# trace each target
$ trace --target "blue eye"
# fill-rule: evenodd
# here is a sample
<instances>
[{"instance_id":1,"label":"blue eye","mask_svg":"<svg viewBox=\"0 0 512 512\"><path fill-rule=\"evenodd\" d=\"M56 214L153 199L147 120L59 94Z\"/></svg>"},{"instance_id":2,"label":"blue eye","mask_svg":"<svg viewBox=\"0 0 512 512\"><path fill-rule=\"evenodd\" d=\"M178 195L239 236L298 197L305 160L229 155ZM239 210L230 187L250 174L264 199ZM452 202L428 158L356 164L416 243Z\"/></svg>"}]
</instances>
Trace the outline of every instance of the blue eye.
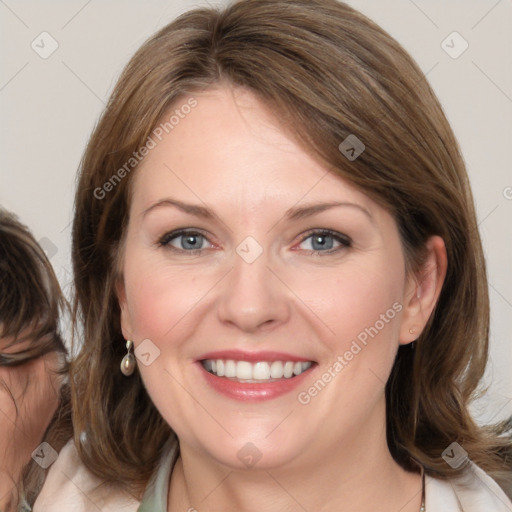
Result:
<instances>
[{"instance_id":1,"label":"blue eye","mask_svg":"<svg viewBox=\"0 0 512 512\"><path fill-rule=\"evenodd\" d=\"M162 237L158 243L162 246L167 246L173 249L189 252L197 252L207 248L211 245L203 234L194 231L181 231L167 234Z\"/></svg>"},{"instance_id":2,"label":"blue eye","mask_svg":"<svg viewBox=\"0 0 512 512\"><path fill-rule=\"evenodd\" d=\"M350 247L351 243L349 238L343 235L327 231L317 231L311 233L304 238L299 245L300 248L307 251L320 252L335 252L341 248L346 247Z\"/></svg>"},{"instance_id":3,"label":"blue eye","mask_svg":"<svg viewBox=\"0 0 512 512\"><path fill-rule=\"evenodd\" d=\"M350 238L339 233L323 230L319 230L308 233L310 234L304 236L298 246L299 249L315 253L333 253L351 246L351 242ZM191 230L183 230L165 234L158 242L160 246L165 247L175 251L192 254L197 254L206 249L213 247L205 235L197 231Z\"/></svg>"}]
</instances>

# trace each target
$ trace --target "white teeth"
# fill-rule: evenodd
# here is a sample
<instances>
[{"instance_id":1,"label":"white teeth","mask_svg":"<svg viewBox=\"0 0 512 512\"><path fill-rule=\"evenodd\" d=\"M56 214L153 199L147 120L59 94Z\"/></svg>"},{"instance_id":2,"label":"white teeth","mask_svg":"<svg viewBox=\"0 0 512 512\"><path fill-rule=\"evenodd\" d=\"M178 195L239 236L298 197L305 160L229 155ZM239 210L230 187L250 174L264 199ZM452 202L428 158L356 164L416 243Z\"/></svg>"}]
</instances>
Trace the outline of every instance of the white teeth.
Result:
<instances>
[{"instance_id":1,"label":"white teeth","mask_svg":"<svg viewBox=\"0 0 512 512\"><path fill-rule=\"evenodd\" d=\"M217 360L216 363L217 368L216 371L217 376L219 376L220 377L225 375L225 368L224 361L222 360Z\"/></svg>"},{"instance_id":2,"label":"white teeth","mask_svg":"<svg viewBox=\"0 0 512 512\"><path fill-rule=\"evenodd\" d=\"M248 362L244 361L238 361L236 367L236 378L241 379L252 379L253 375L252 364Z\"/></svg>"},{"instance_id":3,"label":"white teeth","mask_svg":"<svg viewBox=\"0 0 512 512\"><path fill-rule=\"evenodd\" d=\"M283 377L283 372L284 370L282 362L279 361L275 361L271 364L270 369L270 377L273 378L279 379Z\"/></svg>"},{"instance_id":4,"label":"white teeth","mask_svg":"<svg viewBox=\"0 0 512 512\"><path fill-rule=\"evenodd\" d=\"M253 366L252 378L256 380L268 380L271 376L271 371L268 363L266 362L258 362Z\"/></svg>"},{"instance_id":5,"label":"white teeth","mask_svg":"<svg viewBox=\"0 0 512 512\"><path fill-rule=\"evenodd\" d=\"M225 362L224 371L225 377L232 378L236 377L237 372L236 367L236 363L232 360L228 360Z\"/></svg>"},{"instance_id":6,"label":"white teeth","mask_svg":"<svg viewBox=\"0 0 512 512\"><path fill-rule=\"evenodd\" d=\"M291 378L293 375L293 371L294 363L292 362L286 362L284 366L284 377L287 378ZM215 369L212 370L215 371Z\"/></svg>"},{"instance_id":7,"label":"white teeth","mask_svg":"<svg viewBox=\"0 0 512 512\"><path fill-rule=\"evenodd\" d=\"M202 364L205 370L219 377L234 378L243 381L265 381L285 378L288 379L299 375L311 367L312 361L302 361L298 362L286 361L275 361L269 362L263 361L252 363L245 361L240 361L216 359L217 360L203 360Z\"/></svg>"}]
</instances>

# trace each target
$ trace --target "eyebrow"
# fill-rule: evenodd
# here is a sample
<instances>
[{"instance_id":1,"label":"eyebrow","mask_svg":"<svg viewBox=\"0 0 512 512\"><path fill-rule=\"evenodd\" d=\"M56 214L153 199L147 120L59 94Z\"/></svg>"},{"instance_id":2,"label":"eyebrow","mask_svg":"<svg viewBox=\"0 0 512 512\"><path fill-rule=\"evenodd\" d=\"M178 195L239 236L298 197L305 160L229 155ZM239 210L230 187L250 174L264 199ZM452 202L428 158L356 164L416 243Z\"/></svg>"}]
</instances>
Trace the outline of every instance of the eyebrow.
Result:
<instances>
[{"instance_id":1,"label":"eyebrow","mask_svg":"<svg viewBox=\"0 0 512 512\"><path fill-rule=\"evenodd\" d=\"M216 218L212 211L208 208L203 206L186 203L173 199L168 198L157 202L148 208L143 212L142 216L146 216L149 212L157 208L168 206L175 207L184 212L191 215L198 217L207 219L211 219Z\"/></svg>"},{"instance_id":2,"label":"eyebrow","mask_svg":"<svg viewBox=\"0 0 512 512\"><path fill-rule=\"evenodd\" d=\"M334 202L322 203L290 208L284 216L290 220L299 220L336 207L350 207L358 209L367 216L372 223L374 223L374 218L368 209L361 205L356 203L348 202L342 201L344 202Z\"/></svg>"},{"instance_id":3,"label":"eyebrow","mask_svg":"<svg viewBox=\"0 0 512 512\"><path fill-rule=\"evenodd\" d=\"M328 203L320 203L297 207L293 207L287 210L283 218L290 220L298 220L309 217L327 210L337 207L350 207L358 209L368 217L373 224L374 218L368 209L356 203L348 202L330 202ZM157 208L164 207L174 207L186 213L200 218L213 219L217 217L212 210L204 206L189 204L170 198L166 198L152 205L144 211L142 215L145 216L151 211Z\"/></svg>"}]
</instances>

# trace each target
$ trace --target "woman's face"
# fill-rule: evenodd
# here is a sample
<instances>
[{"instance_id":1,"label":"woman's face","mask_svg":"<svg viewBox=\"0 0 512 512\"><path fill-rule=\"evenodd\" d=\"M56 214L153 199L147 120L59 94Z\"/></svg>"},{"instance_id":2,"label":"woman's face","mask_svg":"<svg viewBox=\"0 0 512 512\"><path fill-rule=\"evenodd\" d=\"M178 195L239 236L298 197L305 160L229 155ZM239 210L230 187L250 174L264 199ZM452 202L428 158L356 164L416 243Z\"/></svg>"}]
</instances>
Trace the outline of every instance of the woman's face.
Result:
<instances>
[{"instance_id":1,"label":"woman's face","mask_svg":"<svg viewBox=\"0 0 512 512\"><path fill-rule=\"evenodd\" d=\"M134 177L130 215L122 258L123 281L119 286L123 334L135 343L138 367L146 387L157 408L179 436L181 447L233 467L257 465L268 468L289 464L303 464L345 453L363 437L368 444L385 435L384 388L400 341L405 342L402 306L409 288L397 226L389 213L314 160L278 125L272 115L250 92L220 87L194 96L198 104L151 150Z\"/></svg>"},{"instance_id":2,"label":"woman's face","mask_svg":"<svg viewBox=\"0 0 512 512\"><path fill-rule=\"evenodd\" d=\"M31 460L31 455L40 443L46 429L58 405L58 398L60 378L56 373L60 360L58 354L54 352L14 367L0 367L0 507L9 500L15 482L17 484L23 467ZM28 348L31 339L9 346L13 339L0 338L0 351L5 354L13 354ZM23 332L22 336L28 333Z\"/></svg>"}]
</instances>

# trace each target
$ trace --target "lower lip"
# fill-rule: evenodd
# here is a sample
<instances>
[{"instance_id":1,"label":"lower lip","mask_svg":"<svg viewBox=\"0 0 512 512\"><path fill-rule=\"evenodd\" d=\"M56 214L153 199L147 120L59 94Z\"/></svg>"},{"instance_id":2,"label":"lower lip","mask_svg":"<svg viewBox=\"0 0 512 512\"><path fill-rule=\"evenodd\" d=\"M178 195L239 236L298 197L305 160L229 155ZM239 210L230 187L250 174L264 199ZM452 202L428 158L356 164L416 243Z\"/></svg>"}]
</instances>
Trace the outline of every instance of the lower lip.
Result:
<instances>
[{"instance_id":1,"label":"lower lip","mask_svg":"<svg viewBox=\"0 0 512 512\"><path fill-rule=\"evenodd\" d=\"M219 377L205 370L200 361L198 364L203 375L208 385L218 392L232 399L249 402L254 402L270 400L286 394L299 387L316 365L313 365L308 369L299 375L288 379L284 378L273 382L251 383L245 383L234 381L224 377Z\"/></svg>"}]
</instances>

